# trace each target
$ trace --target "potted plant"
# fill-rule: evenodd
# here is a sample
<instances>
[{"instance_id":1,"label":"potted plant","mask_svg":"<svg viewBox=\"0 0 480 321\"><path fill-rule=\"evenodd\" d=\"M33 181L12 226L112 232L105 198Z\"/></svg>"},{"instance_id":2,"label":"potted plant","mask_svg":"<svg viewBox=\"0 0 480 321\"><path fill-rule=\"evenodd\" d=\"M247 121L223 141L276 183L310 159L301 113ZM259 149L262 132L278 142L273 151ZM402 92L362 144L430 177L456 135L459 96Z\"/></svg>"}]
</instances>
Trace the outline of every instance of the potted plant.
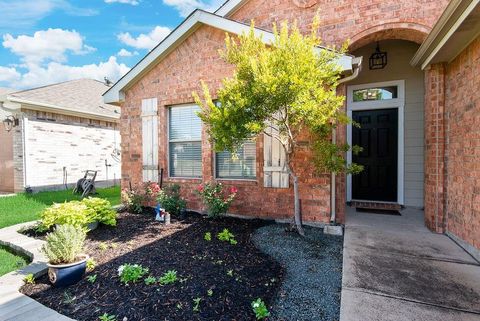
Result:
<instances>
[{"instance_id":1,"label":"potted plant","mask_svg":"<svg viewBox=\"0 0 480 321\"><path fill-rule=\"evenodd\" d=\"M86 262L89 256L82 253L86 234L83 228L67 224L57 226L54 232L47 234L46 243L42 249L48 259L48 274L50 282L57 287L62 287L74 284L81 280L86 270Z\"/></svg>"}]
</instances>

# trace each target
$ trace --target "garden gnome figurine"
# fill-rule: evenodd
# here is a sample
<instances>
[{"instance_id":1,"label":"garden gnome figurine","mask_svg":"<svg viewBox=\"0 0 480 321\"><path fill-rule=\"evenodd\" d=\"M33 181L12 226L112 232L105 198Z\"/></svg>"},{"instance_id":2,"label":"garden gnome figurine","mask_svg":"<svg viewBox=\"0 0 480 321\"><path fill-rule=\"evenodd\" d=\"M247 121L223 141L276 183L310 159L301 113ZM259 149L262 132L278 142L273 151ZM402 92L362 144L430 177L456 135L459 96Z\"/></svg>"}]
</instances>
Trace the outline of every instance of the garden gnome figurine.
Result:
<instances>
[{"instance_id":1,"label":"garden gnome figurine","mask_svg":"<svg viewBox=\"0 0 480 321\"><path fill-rule=\"evenodd\" d=\"M156 215L155 220L158 221L163 222L164 220L164 211L161 207L161 204L158 203L155 209Z\"/></svg>"},{"instance_id":2,"label":"garden gnome figurine","mask_svg":"<svg viewBox=\"0 0 480 321\"><path fill-rule=\"evenodd\" d=\"M169 212L165 212L164 216L165 220L165 225L169 225L170 223L170 214Z\"/></svg>"}]
</instances>

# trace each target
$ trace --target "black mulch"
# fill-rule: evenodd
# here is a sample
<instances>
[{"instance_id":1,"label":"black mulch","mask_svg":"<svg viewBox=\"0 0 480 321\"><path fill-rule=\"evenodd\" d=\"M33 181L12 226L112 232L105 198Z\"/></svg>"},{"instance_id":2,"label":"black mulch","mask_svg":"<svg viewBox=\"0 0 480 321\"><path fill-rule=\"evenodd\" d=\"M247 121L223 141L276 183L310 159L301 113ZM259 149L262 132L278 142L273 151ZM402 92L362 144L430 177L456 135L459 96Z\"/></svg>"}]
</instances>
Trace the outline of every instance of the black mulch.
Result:
<instances>
[{"instance_id":1,"label":"black mulch","mask_svg":"<svg viewBox=\"0 0 480 321\"><path fill-rule=\"evenodd\" d=\"M256 220L244 220L228 218L213 221L196 215L191 215L182 221L174 221L172 225L165 226L154 221L151 215L141 215L120 213L117 228L102 226L88 234L86 252L96 260L97 266L94 271L86 275L97 275L95 284L89 283L85 278L77 284L66 288L53 288L45 276L39 279L35 285L24 285L21 291L43 304L65 315L78 320L96 320L104 313L115 315L120 320L255 320L251 307L251 302L260 296L270 306L279 287L283 276L282 267L275 261L257 249L251 239L253 231L266 224ZM142 282L126 286L120 283L117 272L118 267L124 263L139 264L149 268L151 275L158 277L168 270L176 270L180 280L172 285L146 285ZM234 234L238 244L234 245L219 241L215 236L226 227ZM199 313L193 311L194 298L201 298ZM212 232L212 241L208 242L203 239L206 232ZM210 297L206 292L210 289L214 292ZM105 243L109 248L101 250Z\"/></svg>"}]
</instances>

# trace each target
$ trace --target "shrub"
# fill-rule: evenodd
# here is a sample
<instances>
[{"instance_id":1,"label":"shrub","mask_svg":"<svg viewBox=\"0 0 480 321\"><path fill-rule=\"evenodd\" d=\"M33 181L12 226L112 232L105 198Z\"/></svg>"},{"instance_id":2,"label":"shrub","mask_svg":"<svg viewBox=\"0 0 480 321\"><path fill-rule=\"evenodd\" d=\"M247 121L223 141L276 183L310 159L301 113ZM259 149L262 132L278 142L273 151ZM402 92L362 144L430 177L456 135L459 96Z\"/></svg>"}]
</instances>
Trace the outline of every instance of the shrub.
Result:
<instances>
[{"instance_id":1,"label":"shrub","mask_svg":"<svg viewBox=\"0 0 480 321\"><path fill-rule=\"evenodd\" d=\"M95 211L80 201L71 201L69 202L54 204L43 211L41 215L42 225L47 228L51 228L54 224L61 225L65 224L70 225L77 227L85 227L89 223L95 221L96 214Z\"/></svg>"},{"instance_id":2,"label":"shrub","mask_svg":"<svg viewBox=\"0 0 480 321\"><path fill-rule=\"evenodd\" d=\"M67 225L59 225L54 232L48 233L46 239L46 243L42 248L43 252L45 253L51 264L66 264L75 262L78 257L82 252L86 235L85 231L82 227L78 227L66 224Z\"/></svg>"},{"instance_id":3,"label":"shrub","mask_svg":"<svg viewBox=\"0 0 480 321\"><path fill-rule=\"evenodd\" d=\"M143 188L144 196L144 203L148 203L148 204L156 202L158 196L161 191L160 186L155 182L149 182L151 181L144 183Z\"/></svg>"},{"instance_id":4,"label":"shrub","mask_svg":"<svg viewBox=\"0 0 480 321\"><path fill-rule=\"evenodd\" d=\"M23 279L24 283L27 284L35 284L35 278L33 274L27 274Z\"/></svg>"},{"instance_id":5,"label":"shrub","mask_svg":"<svg viewBox=\"0 0 480 321\"><path fill-rule=\"evenodd\" d=\"M97 278L97 274L93 274L95 275L91 275L87 276L87 281L93 284L94 283L95 283Z\"/></svg>"},{"instance_id":6,"label":"shrub","mask_svg":"<svg viewBox=\"0 0 480 321\"><path fill-rule=\"evenodd\" d=\"M237 243L237 242L233 233L231 233L226 227L222 232L217 235L217 238L222 241L228 242L233 245L236 245Z\"/></svg>"},{"instance_id":7,"label":"shrub","mask_svg":"<svg viewBox=\"0 0 480 321\"><path fill-rule=\"evenodd\" d=\"M238 190L234 187L232 187L227 191L221 183L215 183L211 182L203 185L199 185L197 188L197 192L201 197L203 202L207 209L209 217L217 217L226 213L234 199Z\"/></svg>"},{"instance_id":8,"label":"shrub","mask_svg":"<svg viewBox=\"0 0 480 321\"><path fill-rule=\"evenodd\" d=\"M89 272L93 271L95 269L96 265L96 263L94 259L92 258L88 258L86 262L86 270Z\"/></svg>"},{"instance_id":9,"label":"shrub","mask_svg":"<svg viewBox=\"0 0 480 321\"><path fill-rule=\"evenodd\" d=\"M173 270L169 270L161 276L158 280L158 282L162 285L172 284L172 283L176 282L177 278L177 271Z\"/></svg>"},{"instance_id":10,"label":"shrub","mask_svg":"<svg viewBox=\"0 0 480 321\"><path fill-rule=\"evenodd\" d=\"M99 320L102 321L116 321L117 319L115 315L111 315L107 313L102 314L104 315L99 316Z\"/></svg>"},{"instance_id":11,"label":"shrub","mask_svg":"<svg viewBox=\"0 0 480 321\"><path fill-rule=\"evenodd\" d=\"M252 302L251 305L254 312L257 320L264 319L269 316L270 316L270 314L264 302L259 297L258 299Z\"/></svg>"},{"instance_id":12,"label":"shrub","mask_svg":"<svg viewBox=\"0 0 480 321\"><path fill-rule=\"evenodd\" d=\"M134 283L141 279L141 278L149 272L149 269L142 266L138 264L122 264L118 269L118 273L120 277L121 282L125 284L126 286L130 282Z\"/></svg>"},{"instance_id":13,"label":"shrub","mask_svg":"<svg viewBox=\"0 0 480 321\"><path fill-rule=\"evenodd\" d=\"M152 276L148 276L148 277L144 279L144 283L147 285L151 285L157 282L157 279L156 278Z\"/></svg>"},{"instance_id":14,"label":"shrub","mask_svg":"<svg viewBox=\"0 0 480 321\"><path fill-rule=\"evenodd\" d=\"M128 211L139 214L142 213L142 208L144 200L144 195L138 191L136 190L124 189L121 193L122 202L127 209Z\"/></svg>"},{"instance_id":15,"label":"shrub","mask_svg":"<svg viewBox=\"0 0 480 321\"><path fill-rule=\"evenodd\" d=\"M159 192L157 200L162 206L166 211L173 215L179 215L181 211L186 208L186 201L181 197L180 192L180 185L176 184L172 184L165 187Z\"/></svg>"},{"instance_id":16,"label":"shrub","mask_svg":"<svg viewBox=\"0 0 480 321\"><path fill-rule=\"evenodd\" d=\"M211 232L206 232L204 235L204 240L209 241L211 241Z\"/></svg>"},{"instance_id":17,"label":"shrub","mask_svg":"<svg viewBox=\"0 0 480 321\"><path fill-rule=\"evenodd\" d=\"M114 226L116 225L116 220L117 212L112 209L111 203L107 200L99 198L94 198L90 197L82 200L81 202L86 205L89 209L94 211L95 215L94 220L107 225Z\"/></svg>"},{"instance_id":18,"label":"shrub","mask_svg":"<svg viewBox=\"0 0 480 321\"><path fill-rule=\"evenodd\" d=\"M88 224L96 221L108 225L116 225L116 211L112 209L111 203L107 200L99 198L86 198L81 201L73 201L55 204L45 209L41 214L42 226L48 229L55 225L61 225L66 224L78 227L84 227Z\"/></svg>"}]
</instances>

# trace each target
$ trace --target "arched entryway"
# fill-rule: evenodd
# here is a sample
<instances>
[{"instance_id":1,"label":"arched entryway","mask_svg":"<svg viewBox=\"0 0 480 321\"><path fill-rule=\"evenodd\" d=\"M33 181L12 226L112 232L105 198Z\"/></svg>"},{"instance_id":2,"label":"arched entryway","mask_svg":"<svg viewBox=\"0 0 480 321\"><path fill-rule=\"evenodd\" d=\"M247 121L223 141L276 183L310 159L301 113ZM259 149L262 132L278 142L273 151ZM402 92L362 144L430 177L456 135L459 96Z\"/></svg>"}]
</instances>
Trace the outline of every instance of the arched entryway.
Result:
<instances>
[{"instance_id":1,"label":"arched entryway","mask_svg":"<svg viewBox=\"0 0 480 321\"><path fill-rule=\"evenodd\" d=\"M423 209L424 181L424 73L419 69L411 66L410 62L424 36L423 30L401 28L393 29L371 30L357 37L350 47L354 56L363 58L363 67L357 78L347 83L347 112L362 127L348 126L347 133L347 141L364 149L359 155L349 155L349 160L364 165L364 171L359 175L347 177L346 194L346 201L360 201L398 205ZM375 68L369 68L369 57L376 52L378 46L381 52L386 53L385 65Z\"/></svg>"}]
</instances>

